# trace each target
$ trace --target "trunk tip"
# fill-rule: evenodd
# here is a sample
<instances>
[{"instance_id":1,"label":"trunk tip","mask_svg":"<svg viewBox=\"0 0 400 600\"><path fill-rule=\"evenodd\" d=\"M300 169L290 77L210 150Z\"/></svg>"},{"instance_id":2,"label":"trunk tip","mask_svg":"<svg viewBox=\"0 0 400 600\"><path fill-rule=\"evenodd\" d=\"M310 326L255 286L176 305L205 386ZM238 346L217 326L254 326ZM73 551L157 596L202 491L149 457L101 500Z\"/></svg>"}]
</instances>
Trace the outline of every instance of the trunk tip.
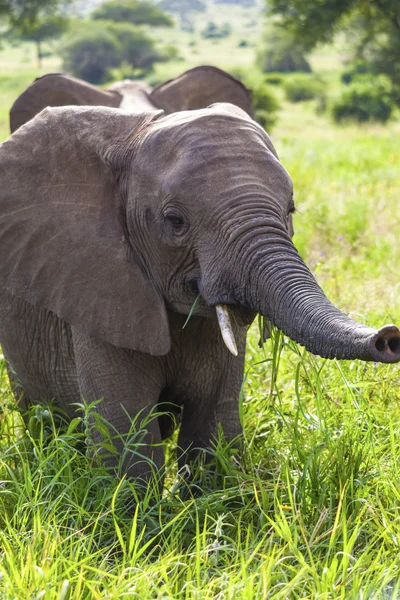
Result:
<instances>
[{"instance_id":1,"label":"trunk tip","mask_svg":"<svg viewBox=\"0 0 400 600\"><path fill-rule=\"evenodd\" d=\"M371 352L374 360L378 362L389 363L400 362L400 331L398 327L394 325L386 325L377 332L372 338L370 344Z\"/></svg>"}]
</instances>

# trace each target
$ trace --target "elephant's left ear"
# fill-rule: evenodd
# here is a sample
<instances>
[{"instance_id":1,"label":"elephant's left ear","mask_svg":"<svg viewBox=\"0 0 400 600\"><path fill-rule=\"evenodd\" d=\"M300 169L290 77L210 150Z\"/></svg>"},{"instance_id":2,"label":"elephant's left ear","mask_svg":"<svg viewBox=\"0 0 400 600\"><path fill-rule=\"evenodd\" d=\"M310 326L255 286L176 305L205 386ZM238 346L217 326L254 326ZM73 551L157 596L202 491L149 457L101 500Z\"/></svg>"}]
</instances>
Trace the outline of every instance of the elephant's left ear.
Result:
<instances>
[{"instance_id":1,"label":"elephant's left ear","mask_svg":"<svg viewBox=\"0 0 400 600\"><path fill-rule=\"evenodd\" d=\"M158 355L166 354L170 347L169 326L163 299L131 257L123 226L124 215L120 200L117 179L110 165L111 160L119 168L125 150L139 133L143 133L159 113L147 113L136 115L117 109L94 107L64 107L47 109L23 126L0 147L0 269L1 283L8 291L32 304L52 311L65 321L84 328L89 334L115 345Z\"/></svg>"}]
</instances>

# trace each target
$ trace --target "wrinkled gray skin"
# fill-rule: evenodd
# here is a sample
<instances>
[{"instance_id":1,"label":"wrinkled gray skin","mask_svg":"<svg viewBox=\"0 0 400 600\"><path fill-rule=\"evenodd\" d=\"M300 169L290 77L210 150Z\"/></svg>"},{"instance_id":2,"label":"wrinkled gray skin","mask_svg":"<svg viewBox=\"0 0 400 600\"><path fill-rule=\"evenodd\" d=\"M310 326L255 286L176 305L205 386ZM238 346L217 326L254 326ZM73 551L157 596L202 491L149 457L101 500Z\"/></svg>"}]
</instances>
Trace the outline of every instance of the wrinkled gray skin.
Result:
<instances>
[{"instance_id":1,"label":"wrinkled gray skin","mask_svg":"<svg viewBox=\"0 0 400 600\"><path fill-rule=\"evenodd\" d=\"M291 179L279 161L269 136L241 110L229 104L218 104L206 109L164 116L161 112L134 114L121 109L76 107L46 109L0 146L0 277L0 341L12 374L24 389L23 404L52 397L71 416L74 411L73 403L105 397L98 409L122 435L130 427L125 411L134 416L141 411L142 416L159 403L172 403L183 408L179 445L185 452L180 459L181 465L199 449L208 447L220 424L228 440L240 433L238 398L243 376L246 330L257 313L261 313L292 338L323 357L394 362L400 360L400 332L395 326L387 326L378 332L349 319L329 302L295 249L289 232L293 202ZM143 451L159 468L164 461L157 443L171 432L171 420L151 420ZM239 356L232 356L223 344L214 310L219 303L230 307ZM146 476L148 467L131 457L124 465L128 475ZM185 330L181 328L199 292L201 299Z\"/></svg>"},{"instance_id":2,"label":"wrinkled gray skin","mask_svg":"<svg viewBox=\"0 0 400 600\"><path fill-rule=\"evenodd\" d=\"M106 90L94 86L84 81L62 73L47 74L35 80L15 101L10 112L10 128L12 133L46 107L52 107L72 105L83 106L103 106L126 109L135 112L151 111L160 108L167 114L180 111L205 108L215 102L228 102L236 105L252 116L251 94L242 83L223 70L210 66L200 66L188 70L178 77L153 88L144 82L127 80L113 84Z\"/></svg>"}]
</instances>

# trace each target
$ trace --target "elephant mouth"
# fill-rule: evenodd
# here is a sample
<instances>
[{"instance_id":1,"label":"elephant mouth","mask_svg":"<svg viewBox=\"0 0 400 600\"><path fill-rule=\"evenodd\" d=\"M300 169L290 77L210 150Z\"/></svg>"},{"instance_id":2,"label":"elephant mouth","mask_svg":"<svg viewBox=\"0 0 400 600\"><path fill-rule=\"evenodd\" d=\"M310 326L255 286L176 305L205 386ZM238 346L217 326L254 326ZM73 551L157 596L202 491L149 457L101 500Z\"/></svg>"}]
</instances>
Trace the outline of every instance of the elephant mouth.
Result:
<instances>
[{"instance_id":1,"label":"elephant mouth","mask_svg":"<svg viewBox=\"0 0 400 600\"><path fill-rule=\"evenodd\" d=\"M167 304L167 308L172 311L188 317L190 313L193 317L201 317L217 321L216 306L224 306L228 307L229 314L231 323L234 328L241 328L248 327L254 320L258 313L252 309L224 299L219 300L209 304L200 293L197 293L191 303L182 304L177 302L171 302Z\"/></svg>"},{"instance_id":2,"label":"elephant mouth","mask_svg":"<svg viewBox=\"0 0 400 600\"><path fill-rule=\"evenodd\" d=\"M217 304L222 304L228 307L228 308L232 323L238 327L248 327L254 320L257 315L257 312L247 307L242 306L237 304L227 303L221 303L223 302ZM215 313L215 305L212 308L214 315Z\"/></svg>"}]
</instances>

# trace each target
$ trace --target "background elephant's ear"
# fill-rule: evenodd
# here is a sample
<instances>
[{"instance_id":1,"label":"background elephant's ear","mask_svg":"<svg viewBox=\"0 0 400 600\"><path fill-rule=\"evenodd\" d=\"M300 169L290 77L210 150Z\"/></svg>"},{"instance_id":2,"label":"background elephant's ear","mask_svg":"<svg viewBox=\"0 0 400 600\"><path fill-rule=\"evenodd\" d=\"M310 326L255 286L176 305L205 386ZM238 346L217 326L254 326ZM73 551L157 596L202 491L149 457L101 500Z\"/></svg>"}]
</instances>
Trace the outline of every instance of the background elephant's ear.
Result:
<instances>
[{"instance_id":1,"label":"background elephant's ear","mask_svg":"<svg viewBox=\"0 0 400 600\"><path fill-rule=\"evenodd\" d=\"M162 108L168 114L184 110L191 110L205 108L213 103L226 102L237 105L251 116L253 116L250 91L242 83L223 70L210 66L199 66L187 71L180 76L156 87L150 95L150 99L158 108Z\"/></svg>"},{"instance_id":2,"label":"background elephant's ear","mask_svg":"<svg viewBox=\"0 0 400 600\"><path fill-rule=\"evenodd\" d=\"M39 307L47 308L69 323L83 327L89 334L105 340L114 345L159 355L167 353L170 346L169 328L164 301L130 255L130 249L124 235L124 215L121 207L117 181L109 164L115 160L115 169L123 169L124 150L160 113L132 114L119 109L66 107L47 109L24 126L0 146L0 268L1 284L11 293Z\"/></svg>"},{"instance_id":3,"label":"background elephant's ear","mask_svg":"<svg viewBox=\"0 0 400 600\"><path fill-rule=\"evenodd\" d=\"M49 73L35 80L15 101L10 111L10 128L12 133L35 116L45 108L71 105L82 106L96 106L119 107L123 96L116 90L110 91L100 89L84 81L62 73Z\"/></svg>"}]
</instances>

